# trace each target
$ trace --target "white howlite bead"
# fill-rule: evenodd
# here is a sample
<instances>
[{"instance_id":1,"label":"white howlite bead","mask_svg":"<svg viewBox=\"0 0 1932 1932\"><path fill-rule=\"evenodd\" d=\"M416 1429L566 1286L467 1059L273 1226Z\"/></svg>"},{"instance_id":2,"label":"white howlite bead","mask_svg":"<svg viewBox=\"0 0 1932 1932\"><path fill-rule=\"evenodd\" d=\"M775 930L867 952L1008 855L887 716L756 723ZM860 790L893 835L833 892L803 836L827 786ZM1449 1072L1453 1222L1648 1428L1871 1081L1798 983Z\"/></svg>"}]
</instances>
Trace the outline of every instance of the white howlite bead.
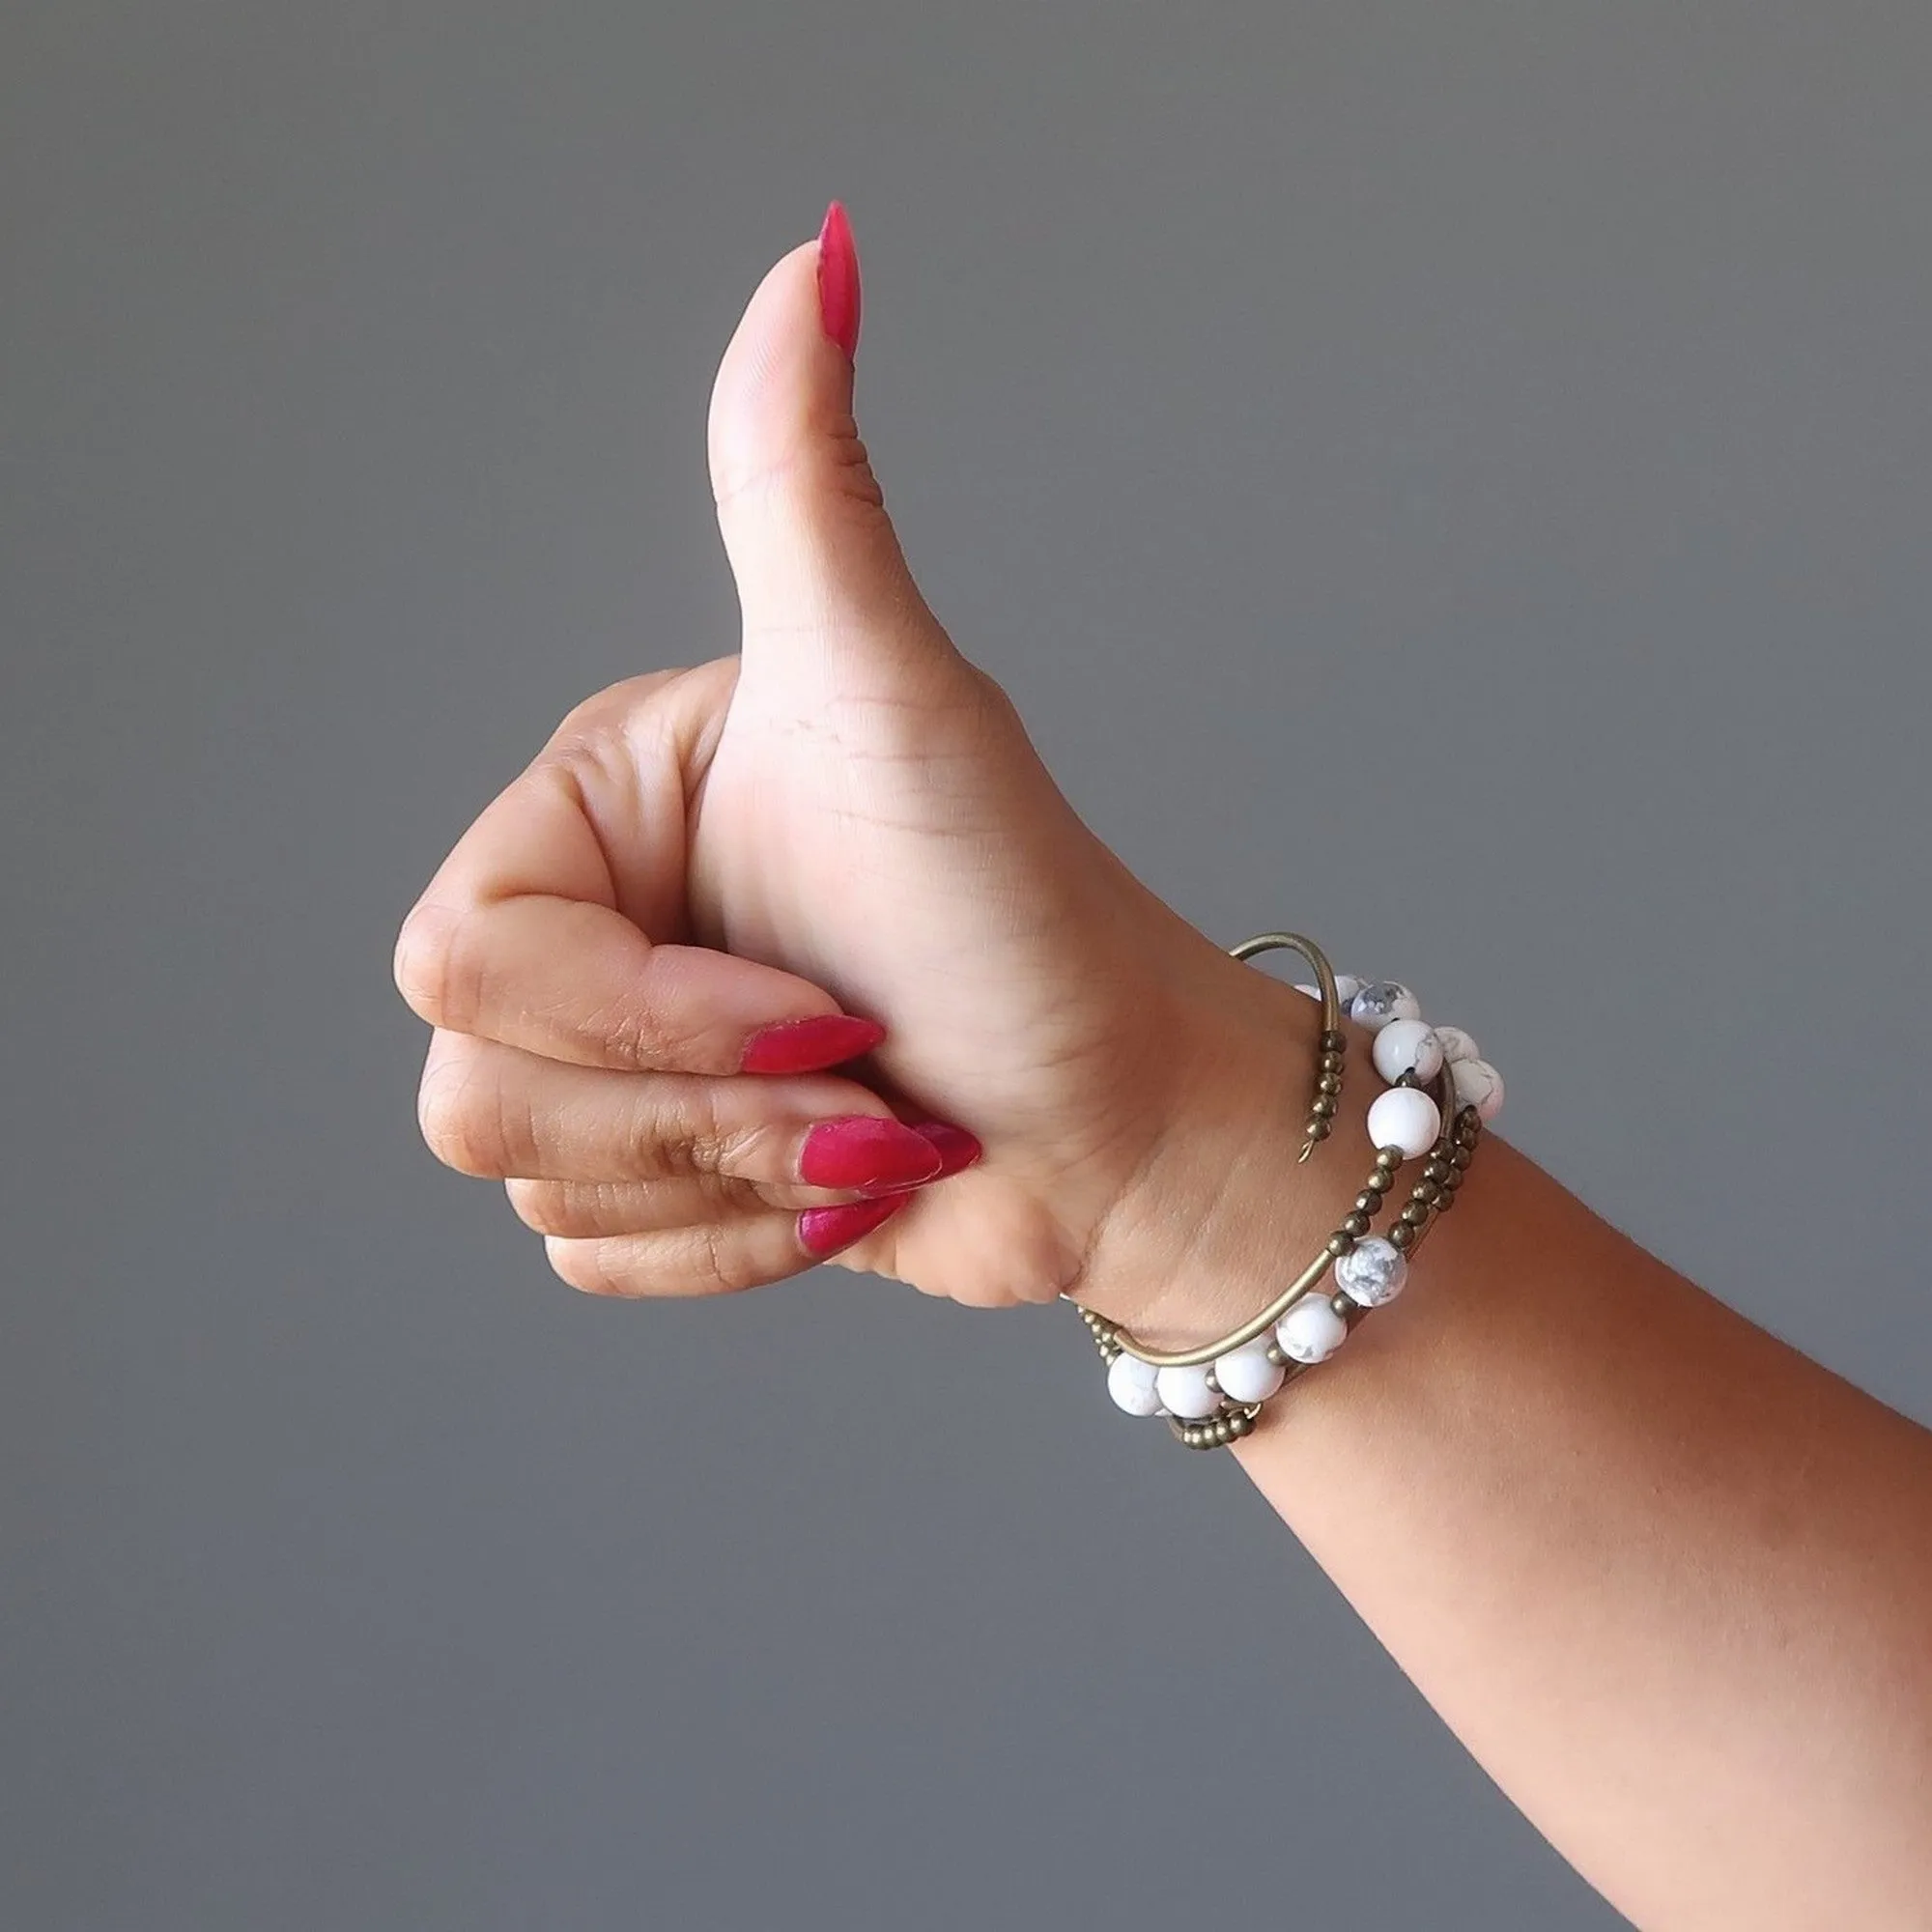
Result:
<instances>
[{"instance_id":1,"label":"white howlite bead","mask_svg":"<svg viewBox=\"0 0 1932 1932\"><path fill-rule=\"evenodd\" d=\"M1397 981L1375 981L1363 985L1350 999L1349 1010L1352 1018L1372 1031L1378 1031L1396 1020L1421 1018L1419 1002L1411 991Z\"/></svg>"},{"instance_id":2,"label":"white howlite bead","mask_svg":"<svg viewBox=\"0 0 1932 1932\"><path fill-rule=\"evenodd\" d=\"M1109 1395L1116 1405L1127 1413L1136 1416L1152 1416L1160 1411L1160 1399L1156 1389L1156 1369L1129 1353L1122 1352L1109 1366L1107 1381Z\"/></svg>"},{"instance_id":3,"label":"white howlite bead","mask_svg":"<svg viewBox=\"0 0 1932 1932\"><path fill-rule=\"evenodd\" d=\"M1504 1086L1500 1074L1487 1062L1477 1059L1454 1064L1452 1074L1459 1106L1474 1106L1480 1119L1487 1123L1500 1112L1504 1097Z\"/></svg>"},{"instance_id":4,"label":"white howlite bead","mask_svg":"<svg viewBox=\"0 0 1932 1932\"><path fill-rule=\"evenodd\" d=\"M1269 1360L1266 1353L1267 1342L1264 1337L1251 1342L1218 1358L1213 1365L1214 1373L1224 1394L1232 1401L1245 1404L1264 1401L1279 1389L1285 1378L1284 1366Z\"/></svg>"},{"instance_id":5,"label":"white howlite bead","mask_svg":"<svg viewBox=\"0 0 1932 1932\"><path fill-rule=\"evenodd\" d=\"M1299 1363L1318 1363L1330 1356L1348 1336L1347 1322L1319 1289L1303 1295L1276 1323L1276 1337L1284 1352Z\"/></svg>"},{"instance_id":6,"label":"white howlite bead","mask_svg":"<svg viewBox=\"0 0 1932 1932\"><path fill-rule=\"evenodd\" d=\"M1415 1088L1391 1087L1377 1097L1368 1110L1366 1125L1371 1144L1378 1150L1395 1146L1406 1160L1424 1154L1441 1134L1441 1112L1432 1096Z\"/></svg>"},{"instance_id":7,"label":"white howlite bead","mask_svg":"<svg viewBox=\"0 0 1932 1932\"><path fill-rule=\"evenodd\" d=\"M1339 1005L1344 1014L1347 1014L1354 998L1366 982L1354 976L1336 973L1335 980ZM1320 986L1298 981L1294 986L1295 990L1319 1001L1321 997Z\"/></svg>"},{"instance_id":8,"label":"white howlite bead","mask_svg":"<svg viewBox=\"0 0 1932 1932\"><path fill-rule=\"evenodd\" d=\"M1436 1026L1435 1030L1445 1060L1452 1065L1480 1058L1480 1050L1474 1038L1463 1030L1450 1026Z\"/></svg>"},{"instance_id":9,"label":"white howlite bead","mask_svg":"<svg viewBox=\"0 0 1932 1932\"><path fill-rule=\"evenodd\" d=\"M1208 1386L1208 1367L1204 1364L1162 1368L1157 1373L1155 1386L1159 1402L1176 1416L1188 1419L1201 1419L1214 1413L1220 1406L1220 1398Z\"/></svg>"},{"instance_id":10,"label":"white howlite bead","mask_svg":"<svg viewBox=\"0 0 1932 1932\"><path fill-rule=\"evenodd\" d=\"M1442 1048L1434 1030L1421 1019L1394 1020L1375 1034L1372 1048L1373 1063L1384 1081L1393 1084L1411 1071L1424 1081L1433 1080L1440 1070L1443 1059Z\"/></svg>"},{"instance_id":11,"label":"white howlite bead","mask_svg":"<svg viewBox=\"0 0 1932 1932\"><path fill-rule=\"evenodd\" d=\"M1394 1300L1401 1293L1406 1281L1407 1265L1405 1256L1386 1238L1372 1236L1359 1240L1353 1248L1336 1260L1332 1270L1337 1286L1358 1304L1366 1308L1377 1308Z\"/></svg>"}]
</instances>

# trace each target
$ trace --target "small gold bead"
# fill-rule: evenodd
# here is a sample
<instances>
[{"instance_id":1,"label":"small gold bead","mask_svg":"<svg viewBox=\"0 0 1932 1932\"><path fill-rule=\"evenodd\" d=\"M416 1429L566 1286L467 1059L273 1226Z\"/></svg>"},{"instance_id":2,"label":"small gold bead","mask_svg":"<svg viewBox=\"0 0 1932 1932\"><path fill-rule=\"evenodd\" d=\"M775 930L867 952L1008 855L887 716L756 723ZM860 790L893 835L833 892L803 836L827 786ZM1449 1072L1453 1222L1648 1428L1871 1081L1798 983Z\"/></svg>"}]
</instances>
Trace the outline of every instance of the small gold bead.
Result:
<instances>
[{"instance_id":1,"label":"small gold bead","mask_svg":"<svg viewBox=\"0 0 1932 1932\"><path fill-rule=\"evenodd\" d=\"M1328 1120L1318 1118L1310 1122L1307 1132L1310 1139L1317 1141L1324 1140L1329 1137L1331 1130L1331 1123Z\"/></svg>"},{"instance_id":2,"label":"small gold bead","mask_svg":"<svg viewBox=\"0 0 1932 1932\"><path fill-rule=\"evenodd\" d=\"M1350 1250L1354 1244L1353 1239L1349 1234L1343 1231L1339 1231L1329 1236L1326 1245L1326 1252L1330 1255L1338 1258Z\"/></svg>"},{"instance_id":3,"label":"small gold bead","mask_svg":"<svg viewBox=\"0 0 1932 1932\"><path fill-rule=\"evenodd\" d=\"M1381 1206L1381 1196L1378 1191L1372 1189L1364 1189L1355 1199L1353 1207L1355 1212L1371 1217Z\"/></svg>"},{"instance_id":4,"label":"small gold bead","mask_svg":"<svg viewBox=\"0 0 1932 1932\"><path fill-rule=\"evenodd\" d=\"M1277 1342L1270 1341L1264 1350L1265 1357L1269 1362L1279 1366L1286 1364L1288 1357Z\"/></svg>"},{"instance_id":5,"label":"small gold bead","mask_svg":"<svg viewBox=\"0 0 1932 1932\"><path fill-rule=\"evenodd\" d=\"M1337 1029L1323 1031L1320 1037L1320 1043L1324 1053L1332 1053L1338 1056L1345 1052L1347 1044L1347 1036Z\"/></svg>"},{"instance_id":6,"label":"small gold bead","mask_svg":"<svg viewBox=\"0 0 1932 1932\"><path fill-rule=\"evenodd\" d=\"M1414 1198L1426 1204L1432 1204L1438 1199L1443 1191L1440 1181L1435 1179L1426 1178L1417 1183L1412 1192Z\"/></svg>"},{"instance_id":7,"label":"small gold bead","mask_svg":"<svg viewBox=\"0 0 1932 1932\"><path fill-rule=\"evenodd\" d=\"M1450 1156L1453 1167L1459 1171L1464 1171L1470 1166L1471 1154L1467 1148L1459 1146L1453 1151Z\"/></svg>"},{"instance_id":8,"label":"small gold bead","mask_svg":"<svg viewBox=\"0 0 1932 1932\"><path fill-rule=\"evenodd\" d=\"M1352 1236L1359 1238L1367 1235L1372 1224L1368 1213L1358 1209L1346 1217L1342 1225L1344 1231Z\"/></svg>"},{"instance_id":9,"label":"small gold bead","mask_svg":"<svg viewBox=\"0 0 1932 1932\"><path fill-rule=\"evenodd\" d=\"M1401 1219L1412 1227L1420 1227L1429 1217L1429 1208L1423 1203L1411 1201L1404 1208Z\"/></svg>"},{"instance_id":10,"label":"small gold bead","mask_svg":"<svg viewBox=\"0 0 1932 1932\"><path fill-rule=\"evenodd\" d=\"M1337 1111L1337 1103L1332 1094L1322 1094L1314 1101L1311 1111L1315 1117L1324 1120L1331 1120Z\"/></svg>"},{"instance_id":11,"label":"small gold bead","mask_svg":"<svg viewBox=\"0 0 1932 1932\"><path fill-rule=\"evenodd\" d=\"M1405 1223L1399 1222L1390 1229L1387 1238L1399 1250L1406 1250L1412 1244L1415 1230Z\"/></svg>"},{"instance_id":12,"label":"small gold bead","mask_svg":"<svg viewBox=\"0 0 1932 1932\"><path fill-rule=\"evenodd\" d=\"M1391 1172L1401 1165L1404 1157L1401 1149L1393 1146L1379 1149L1377 1154L1377 1167L1383 1172Z\"/></svg>"},{"instance_id":13,"label":"small gold bead","mask_svg":"<svg viewBox=\"0 0 1932 1932\"><path fill-rule=\"evenodd\" d=\"M1210 1368L1204 1378L1205 1386L1212 1393L1218 1396L1222 1393L1219 1383Z\"/></svg>"}]
</instances>

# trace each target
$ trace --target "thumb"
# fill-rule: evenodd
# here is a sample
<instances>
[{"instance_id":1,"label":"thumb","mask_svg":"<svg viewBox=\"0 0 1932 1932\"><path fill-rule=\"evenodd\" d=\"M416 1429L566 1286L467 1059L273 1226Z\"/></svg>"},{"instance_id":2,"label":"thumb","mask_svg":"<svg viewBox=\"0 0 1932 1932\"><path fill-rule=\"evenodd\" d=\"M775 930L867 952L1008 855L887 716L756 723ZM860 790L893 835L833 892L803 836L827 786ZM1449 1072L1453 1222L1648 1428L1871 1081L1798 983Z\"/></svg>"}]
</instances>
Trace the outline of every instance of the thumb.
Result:
<instances>
[{"instance_id":1,"label":"thumb","mask_svg":"<svg viewBox=\"0 0 1932 1932\"><path fill-rule=\"evenodd\" d=\"M928 659L952 646L914 584L852 414L853 362L859 328L859 264L843 208L834 202L819 237L780 259L757 288L724 355L712 394L708 427L709 463L719 523L741 602L748 668L763 654L796 650L801 634L867 653Z\"/></svg>"}]
</instances>

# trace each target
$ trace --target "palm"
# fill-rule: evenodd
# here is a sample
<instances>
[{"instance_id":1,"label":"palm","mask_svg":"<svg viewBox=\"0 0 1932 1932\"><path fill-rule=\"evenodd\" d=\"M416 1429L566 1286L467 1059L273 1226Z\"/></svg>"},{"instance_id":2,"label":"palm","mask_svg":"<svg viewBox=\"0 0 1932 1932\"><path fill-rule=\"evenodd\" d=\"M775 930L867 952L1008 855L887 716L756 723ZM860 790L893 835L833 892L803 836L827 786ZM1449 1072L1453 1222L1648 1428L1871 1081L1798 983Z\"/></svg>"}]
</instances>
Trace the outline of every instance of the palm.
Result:
<instances>
[{"instance_id":1,"label":"palm","mask_svg":"<svg viewBox=\"0 0 1932 1932\"><path fill-rule=\"evenodd\" d=\"M1156 959L1179 924L1105 853L1053 785L1005 697L947 646L910 691L887 662L789 641L782 657L751 656L738 677L718 747L694 797L688 891L695 938L798 974L888 1024L892 1035L868 1072L907 1119L939 1114L973 1128L991 1151L982 1167L921 1200L853 1253L855 1263L968 1302L1036 1299L1066 1284L1110 1196L1156 1128Z\"/></svg>"}]
</instances>

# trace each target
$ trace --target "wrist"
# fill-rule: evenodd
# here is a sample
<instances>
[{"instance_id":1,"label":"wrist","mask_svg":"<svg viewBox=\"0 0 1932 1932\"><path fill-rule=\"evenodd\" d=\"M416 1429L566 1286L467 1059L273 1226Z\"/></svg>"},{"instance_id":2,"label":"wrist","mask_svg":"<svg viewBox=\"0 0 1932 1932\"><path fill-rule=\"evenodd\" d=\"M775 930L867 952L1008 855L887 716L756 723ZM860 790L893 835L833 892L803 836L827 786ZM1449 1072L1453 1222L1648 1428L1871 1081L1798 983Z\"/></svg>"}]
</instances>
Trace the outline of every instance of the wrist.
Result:
<instances>
[{"instance_id":1,"label":"wrist","mask_svg":"<svg viewBox=\"0 0 1932 1932\"><path fill-rule=\"evenodd\" d=\"M1350 1207L1372 1159L1363 1120L1378 1085L1369 1065L1369 1033L1345 1018L1350 1052L1333 1134L1304 1164L1298 1161L1320 1052L1321 1008L1287 982L1205 944L1173 982L1175 1015L1163 1129L1103 1223L1073 1298L1154 1347L1188 1347L1225 1332L1263 1307L1321 1245Z\"/></svg>"}]
</instances>

